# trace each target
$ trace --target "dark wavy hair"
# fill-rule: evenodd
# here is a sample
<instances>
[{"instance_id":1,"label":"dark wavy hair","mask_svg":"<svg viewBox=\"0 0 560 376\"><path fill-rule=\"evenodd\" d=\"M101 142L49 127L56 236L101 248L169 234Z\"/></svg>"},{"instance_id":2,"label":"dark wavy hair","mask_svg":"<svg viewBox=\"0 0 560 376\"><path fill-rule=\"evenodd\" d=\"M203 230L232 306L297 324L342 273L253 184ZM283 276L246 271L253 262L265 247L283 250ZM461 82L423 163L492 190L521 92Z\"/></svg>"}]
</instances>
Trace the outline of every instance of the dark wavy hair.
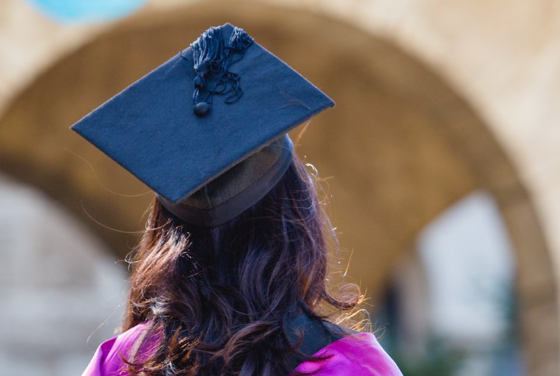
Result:
<instances>
[{"instance_id":1,"label":"dark wavy hair","mask_svg":"<svg viewBox=\"0 0 560 376\"><path fill-rule=\"evenodd\" d=\"M156 199L153 204L145 232L134 253L130 283L130 293L124 320L123 331L143 322L149 322L149 332L158 334L159 339L149 358L138 361L142 338L127 361L130 374L146 376L283 376L292 371L289 360L299 346L291 340L285 324L286 317L303 314L314 320L324 321L349 316L361 299L359 288L352 284L342 285L335 298L327 289L327 248L337 244L333 229L317 196L315 176L309 173L298 157L294 156L291 165L279 183L262 200L235 219L217 228L200 228L185 223L165 210Z\"/></svg>"}]
</instances>

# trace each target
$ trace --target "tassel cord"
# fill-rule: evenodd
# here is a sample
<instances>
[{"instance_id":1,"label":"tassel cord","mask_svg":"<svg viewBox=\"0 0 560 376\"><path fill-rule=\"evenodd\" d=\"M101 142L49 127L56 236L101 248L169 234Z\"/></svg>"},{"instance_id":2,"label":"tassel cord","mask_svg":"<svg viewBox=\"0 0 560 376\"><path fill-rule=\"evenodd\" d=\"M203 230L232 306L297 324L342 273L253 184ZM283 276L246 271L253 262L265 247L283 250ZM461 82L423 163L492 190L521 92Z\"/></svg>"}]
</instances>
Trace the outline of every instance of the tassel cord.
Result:
<instances>
[{"instance_id":1,"label":"tassel cord","mask_svg":"<svg viewBox=\"0 0 560 376\"><path fill-rule=\"evenodd\" d=\"M191 45L193 52L194 64L194 68L197 74L194 80L193 105L201 102L202 93L206 91L204 102L211 103L214 95L226 95L225 100L225 104L232 104L239 100L243 94L240 83L241 78L239 74L229 71L230 67L242 59L247 48L252 45L253 40L243 29L235 27L227 43L223 40L220 28L210 28L205 32ZM212 88L207 87L210 77L215 77L215 82Z\"/></svg>"}]
</instances>

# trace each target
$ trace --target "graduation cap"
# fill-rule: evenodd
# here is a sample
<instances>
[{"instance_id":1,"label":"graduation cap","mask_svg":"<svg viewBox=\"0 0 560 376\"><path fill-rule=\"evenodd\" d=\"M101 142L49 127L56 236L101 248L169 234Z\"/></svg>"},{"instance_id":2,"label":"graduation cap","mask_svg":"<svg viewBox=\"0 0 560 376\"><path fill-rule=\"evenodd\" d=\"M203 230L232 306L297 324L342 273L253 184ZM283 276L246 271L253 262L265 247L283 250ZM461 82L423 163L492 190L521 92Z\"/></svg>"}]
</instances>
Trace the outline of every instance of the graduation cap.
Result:
<instances>
[{"instance_id":1,"label":"graduation cap","mask_svg":"<svg viewBox=\"0 0 560 376\"><path fill-rule=\"evenodd\" d=\"M191 45L99 107L71 127L81 135L155 191L158 198L169 211L186 222L203 227L216 227L228 222L258 202L277 184L291 163L293 146L287 132L328 107L334 106L334 102L312 84L282 61L257 43L242 29L229 24L209 28Z\"/></svg>"}]
</instances>

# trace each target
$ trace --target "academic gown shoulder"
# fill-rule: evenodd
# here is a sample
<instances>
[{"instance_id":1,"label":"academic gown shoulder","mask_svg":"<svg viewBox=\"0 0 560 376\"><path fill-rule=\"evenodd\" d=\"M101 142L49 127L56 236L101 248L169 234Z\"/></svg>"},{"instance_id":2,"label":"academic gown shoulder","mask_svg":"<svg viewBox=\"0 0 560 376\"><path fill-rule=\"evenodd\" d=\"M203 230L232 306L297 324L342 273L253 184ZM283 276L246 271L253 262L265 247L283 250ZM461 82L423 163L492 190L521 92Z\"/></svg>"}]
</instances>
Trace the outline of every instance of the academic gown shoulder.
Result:
<instances>
[{"instance_id":1,"label":"academic gown shoulder","mask_svg":"<svg viewBox=\"0 0 560 376\"><path fill-rule=\"evenodd\" d=\"M307 373L317 372L313 375L320 376L403 376L397 366L380 345L372 333L357 333L331 343L314 354L318 357L329 357L318 362L305 361L297 366L296 371ZM82 376L128 376L125 365L120 355L127 359L136 341L140 336L145 328L145 324L140 324L116 337L106 341L99 346L94 356Z\"/></svg>"}]
</instances>

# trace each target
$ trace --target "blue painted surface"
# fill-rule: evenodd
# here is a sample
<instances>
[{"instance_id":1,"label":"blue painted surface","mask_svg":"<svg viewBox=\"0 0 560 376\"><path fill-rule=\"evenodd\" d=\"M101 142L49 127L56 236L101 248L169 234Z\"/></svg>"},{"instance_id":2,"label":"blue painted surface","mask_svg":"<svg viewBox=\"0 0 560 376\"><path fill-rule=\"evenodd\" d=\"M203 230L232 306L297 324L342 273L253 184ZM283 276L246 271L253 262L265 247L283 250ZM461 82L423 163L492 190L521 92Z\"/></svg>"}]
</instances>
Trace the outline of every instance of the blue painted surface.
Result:
<instances>
[{"instance_id":1,"label":"blue painted surface","mask_svg":"<svg viewBox=\"0 0 560 376\"><path fill-rule=\"evenodd\" d=\"M42 12L51 18L61 22L90 22L110 20L125 16L136 10L146 3L148 0L24 0L31 3Z\"/></svg>"}]
</instances>

